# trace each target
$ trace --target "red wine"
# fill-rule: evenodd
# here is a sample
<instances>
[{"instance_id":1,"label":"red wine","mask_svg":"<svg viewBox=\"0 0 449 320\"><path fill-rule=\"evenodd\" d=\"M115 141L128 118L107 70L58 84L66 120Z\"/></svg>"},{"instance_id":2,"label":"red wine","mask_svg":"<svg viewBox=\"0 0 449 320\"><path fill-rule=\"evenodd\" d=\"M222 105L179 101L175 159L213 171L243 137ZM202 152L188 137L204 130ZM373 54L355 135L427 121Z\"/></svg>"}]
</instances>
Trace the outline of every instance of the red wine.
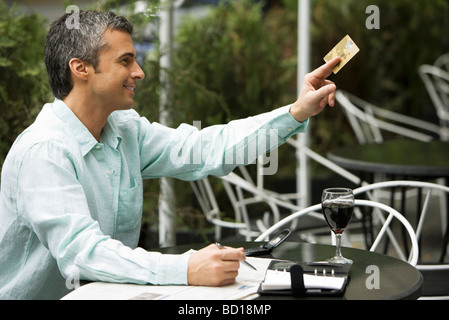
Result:
<instances>
[{"instance_id":1,"label":"red wine","mask_svg":"<svg viewBox=\"0 0 449 320\"><path fill-rule=\"evenodd\" d=\"M344 202L340 201L327 201L322 204L322 209L326 220L329 226L333 232L337 234L341 234L347 226L352 218L353 212L353 203Z\"/></svg>"}]
</instances>

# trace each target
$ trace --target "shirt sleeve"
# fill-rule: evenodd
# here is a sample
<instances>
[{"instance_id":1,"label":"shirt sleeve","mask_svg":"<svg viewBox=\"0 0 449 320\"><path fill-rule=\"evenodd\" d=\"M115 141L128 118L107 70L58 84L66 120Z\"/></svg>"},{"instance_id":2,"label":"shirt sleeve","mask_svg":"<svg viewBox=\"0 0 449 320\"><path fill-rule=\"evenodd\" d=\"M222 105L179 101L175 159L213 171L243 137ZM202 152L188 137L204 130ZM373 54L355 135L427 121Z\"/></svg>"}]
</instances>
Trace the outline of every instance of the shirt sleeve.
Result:
<instances>
[{"instance_id":1,"label":"shirt sleeve","mask_svg":"<svg viewBox=\"0 0 449 320\"><path fill-rule=\"evenodd\" d=\"M297 122L289 112L291 105L245 119L236 120L224 125L215 125L201 129L191 125L183 124L176 129L168 128L156 123L149 124L146 119L142 118L140 142L141 150L142 178L154 178L169 176L184 180L197 180L210 175L222 176L227 174L239 166L253 163L259 155L265 154L281 145L292 135L305 131L308 125L308 119L303 122Z\"/></svg>"},{"instance_id":2,"label":"shirt sleeve","mask_svg":"<svg viewBox=\"0 0 449 320\"><path fill-rule=\"evenodd\" d=\"M168 255L155 252L149 252L140 248L133 249L124 245L119 241L113 239L103 233L98 224L92 217L81 185L77 179L78 174L74 168L82 168L73 164L76 159L59 143L46 141L33 145L25 154L21 161L17 182L17 210L19 217L35 233L40 243L48 249L56 260L60 271L65 278L78 275L80 279L111 282L122 282L144 284L187 284L187 274L188 256L180 255ZM32 247L28 250L32 255Z\"/></svg>"}]
</instances>

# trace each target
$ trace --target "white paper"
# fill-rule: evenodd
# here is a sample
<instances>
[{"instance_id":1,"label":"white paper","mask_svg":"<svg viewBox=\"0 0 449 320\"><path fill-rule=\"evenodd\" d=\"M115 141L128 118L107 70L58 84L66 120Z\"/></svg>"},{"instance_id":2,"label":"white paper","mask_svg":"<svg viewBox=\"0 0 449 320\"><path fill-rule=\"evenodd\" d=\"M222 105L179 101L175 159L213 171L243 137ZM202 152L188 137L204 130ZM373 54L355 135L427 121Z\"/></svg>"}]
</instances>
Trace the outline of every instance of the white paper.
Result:
<instances>
[{"instance_id":1,"label":"white paper","mask_svg":"<svg viewBox=\"0 0 449 320\"><path fill-rule=\"evenodd\" d=\"M268 266L272 260L263 258L247 257L247 261L257 269L256 271L242 263L239 269L239 273L235 284L221 287L185 286L162 286L144 285L124 284L95 282L84 285L62 298L64 300L127 300L131 299L148 300L228 300L249 299L257 297L257 290L260 284L263 280Z\"/></svg>"},{"instance_id":2,"label":"white paper","mask_svg":"<svg viewBox=\"0 0 449 320\"><path fill-rule=\"evenodd\" d=\"M306 289L342 289L345 282L345 277L333 276L317 276L309 274L304 274L303 277L304 281L304 285ZM262 290L284 290L291 289L291 279L290 272L273 270L267 270L266 274L265 279L262 283Z\"/></svg>"}]
</instances>

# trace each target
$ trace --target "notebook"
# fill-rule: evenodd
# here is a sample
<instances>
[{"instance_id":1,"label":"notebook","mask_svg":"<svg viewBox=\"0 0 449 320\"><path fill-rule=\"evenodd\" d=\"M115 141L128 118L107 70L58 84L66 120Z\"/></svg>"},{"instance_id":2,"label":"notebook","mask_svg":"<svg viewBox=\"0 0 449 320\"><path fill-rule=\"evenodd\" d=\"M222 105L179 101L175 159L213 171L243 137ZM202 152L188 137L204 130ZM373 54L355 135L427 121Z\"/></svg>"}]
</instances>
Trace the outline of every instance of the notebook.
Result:
<instances>
[{"instance_id":1,"label":"notebook","mask_svg":"<svg viewBox=\"0 0 449 320\"><path fill-rule=\"evenodd\" d=\"M332 264L325 262L297 263L289 261L273 260L270 264L266 272L264 280L262 281L258 290L259 294L292 294L292 276L290 272L290 267L294 265L299 265L302 269L303 285L305 290L304 295L338 295L343 293L348 281L348 275L351 265L346 265Z\"/></svg>"}]
</instances>

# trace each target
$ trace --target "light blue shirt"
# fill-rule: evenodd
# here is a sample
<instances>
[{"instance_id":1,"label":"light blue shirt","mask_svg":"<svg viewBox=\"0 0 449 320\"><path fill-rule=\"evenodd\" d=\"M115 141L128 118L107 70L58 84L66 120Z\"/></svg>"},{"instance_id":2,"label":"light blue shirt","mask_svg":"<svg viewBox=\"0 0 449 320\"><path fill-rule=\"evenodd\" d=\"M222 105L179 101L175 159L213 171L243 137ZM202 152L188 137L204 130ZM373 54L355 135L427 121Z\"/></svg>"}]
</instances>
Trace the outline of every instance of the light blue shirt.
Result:
<instances>
[{"instance_id":1,"label":"light blue shirt","mask_svg":"<svg viewBox=\"0 0 449 320\"><path fill-rule=\"evenodd\" d=\"M137 246L141 223L143 194L142 180L168 176L186 180L200 179L210 175L225 175L237 167L235 161L222 161L230 154L236 154L261 140L270 142L270 138L260 139L260 132L276 133L278 145L294 134L305 130L308 122L299 123L289 114L289 105L261 115L199 130L193 126L182 124L176 129L149 122L132 110L114 112L110 116L98 143L65 103L56 99L53 103L45 105L34 123L20 135L9 152L2 170L0 196L0 299L57 299L68 293L71 288L65 283L67 278L97 281L145 284L187 284L188 255L173 255L149 252ZM265 146L259 143L257 153L261 154L277 146ZM256 160L250 151L244 156L246 164Z\"/></svg>"}]
</instances>

